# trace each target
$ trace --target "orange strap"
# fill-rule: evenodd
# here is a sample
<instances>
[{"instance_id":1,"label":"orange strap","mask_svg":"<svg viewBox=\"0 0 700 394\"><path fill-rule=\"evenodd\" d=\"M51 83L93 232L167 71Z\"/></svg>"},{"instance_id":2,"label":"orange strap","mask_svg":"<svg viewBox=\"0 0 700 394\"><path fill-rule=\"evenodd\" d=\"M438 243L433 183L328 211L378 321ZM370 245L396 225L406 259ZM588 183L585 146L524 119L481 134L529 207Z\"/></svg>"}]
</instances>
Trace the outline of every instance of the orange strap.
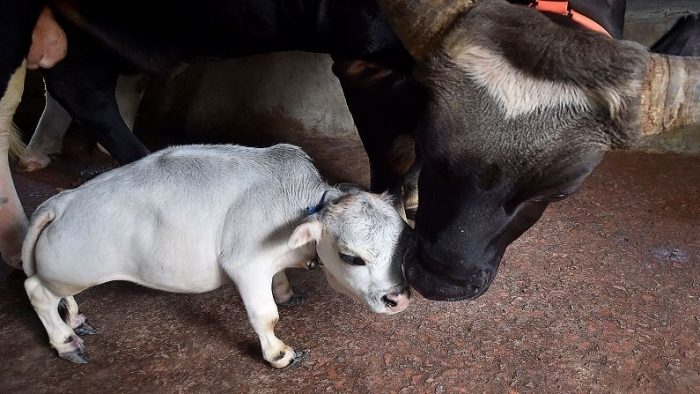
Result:
<instances>
[{"instance_id":1,"label":"orange strap","mask_svg":"<svg viewBox=\"0 0 700 394\"><path fill-rule=\"evenodd\" d=\"M554 13L570 17L575 22L590 30L604 34L610 38L612 37L602 26L590 18L570 8L568 0L535 0L529 6L540 11Z\"/></svg>"}]
</instances>

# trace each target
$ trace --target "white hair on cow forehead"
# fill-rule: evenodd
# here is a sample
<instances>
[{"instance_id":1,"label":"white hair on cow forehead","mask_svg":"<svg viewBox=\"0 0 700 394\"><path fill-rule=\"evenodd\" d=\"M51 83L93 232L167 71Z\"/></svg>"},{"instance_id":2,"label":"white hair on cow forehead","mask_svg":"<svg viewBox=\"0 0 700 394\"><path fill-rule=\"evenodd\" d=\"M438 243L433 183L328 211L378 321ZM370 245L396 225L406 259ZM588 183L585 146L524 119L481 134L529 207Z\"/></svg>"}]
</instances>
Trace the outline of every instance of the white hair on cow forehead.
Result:
<instances>
[{"instance_id":1,"label":"white hair on cow forehead","mask_svg":"<svg viewBox=\"0 0 700 394\"><path fill-rule=\"evenodd\" d=\"M622 94L626 94L638 87L638 83L633 82L627 85L617 86L599 86L595 88L583 88L580 83L558 81L535 77L520 70L509 62L507 58L498 52L478 44L460 34L447 37L443 45L443 49L448 58L496 101L504 112L507 118L514 118L538 111L552 109L564 109L582 111L589 111L598 106L605 108L613 119L617 118L623 109L624 101Z\"/></svg>"},{"instance_id":2,"label":"white hair on cow forehead","mask_svg":"<svg viewBox=\"0 0 700 394\"><path fill-rule=\"evenodd\" d=\"M393 198L387 194L377 195L365 192L361 192L344 196L335 203L330 204L323 212L320 218L325 230L334 238L340 252L354 254L362 258L369 263L384 264L390 263L403 226L403 222L393 205Z\"/></svg>"},{"instance_id":3,"label":"white hair on cow forehead","mask_svg":"<svg viewBox=\"0 0 700 394\"><path fill-rule=\"evenodd\" d=\"M481 46L472 44L453 48L450 58L463 70L498 103L508 118L513 118L540 110L546 109L571 108L588 112L593 106L588 93L581 88L573 84L536 78L527 74L513 66L504 56Z\"/></svg>"}]
</instances>

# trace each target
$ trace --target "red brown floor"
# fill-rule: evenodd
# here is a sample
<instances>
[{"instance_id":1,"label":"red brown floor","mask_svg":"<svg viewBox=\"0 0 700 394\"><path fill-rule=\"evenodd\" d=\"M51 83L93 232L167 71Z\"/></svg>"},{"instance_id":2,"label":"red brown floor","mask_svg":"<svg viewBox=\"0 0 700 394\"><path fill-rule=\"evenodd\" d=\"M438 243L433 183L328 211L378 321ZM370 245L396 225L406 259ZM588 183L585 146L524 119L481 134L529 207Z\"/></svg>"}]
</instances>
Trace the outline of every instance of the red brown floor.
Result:
<instances>
[{"instance_id":1,"label":"red brown floor","mask_svg":"<svg viewBox=\"0 0 700 394\"><path fill-rule=\"evenodd\" d=\"M125 283L111 283L87 291L75 298L100 334L85 339L93 360L89 365L73 365L58 358L50 348L46 335L23 290L23 274L15 272L0 283L0 392L256 392L416 392L440 393L463 392L697 392L700 384L700 157L615 153L608 156L580 193L551 207L540 222L509 249L490 292L473 302L435 303L416 297L408 312L390 317L375 315L328 288L320 271L294 272L290 278L296 291L306 296L301 306L281 307L277 336L296 348L311 349L311 358L299 367L277 371L265 364L234 285L201 295L168 294ZM306 146L328 174L340 179L366 182L367 164L356 142L308 140ZM29 175L16 174L20 195L29 212L60 187L67 187L86 164L65 157L49 169Z\"/></svg>"}]
</instances>

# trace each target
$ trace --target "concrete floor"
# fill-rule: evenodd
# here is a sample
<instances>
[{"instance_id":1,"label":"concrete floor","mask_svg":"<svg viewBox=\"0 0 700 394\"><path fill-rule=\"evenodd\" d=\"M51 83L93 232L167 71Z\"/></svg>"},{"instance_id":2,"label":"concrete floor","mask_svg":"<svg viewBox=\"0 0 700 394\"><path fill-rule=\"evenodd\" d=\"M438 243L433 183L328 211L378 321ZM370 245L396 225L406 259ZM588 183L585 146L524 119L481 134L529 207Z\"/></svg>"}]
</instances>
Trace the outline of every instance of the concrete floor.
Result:
<instances>
[{"instance_id":1,"label":"concrete floor","mask_svg":"<svg viewBox=\"0 0 700 394\"><path fill-rule=\"evenodd\" d=\"M438 303L416 298L407 312L390 318L373 314L327 287L320 271L293 272L290 278L295 289L307 297L301 306L281 307L277 336L299 349L311 349L311 357L301 366L286 370L274 370L262 360L257 342L233 285L199 295L174 295L123 283L113 283L94 288L75 298L100 334L85 339L94 362L87 365L72 365L58 358L49 347L47 338L23 291L23 275L16 271L0 283L0 354L0 392L242 392L269 393L348 392L631 392L698 392L700 377L700 157L615 153L609 154L579 194L551 207L540 222L509 248L496 281L486 295L473 302ZM338 179L366 182L367 164L357 140L306 139L294 141L305 145L326 173ZM92 160L68 156L48 169L30 175L16 174L20 195L29 212L60 187L67 187Z\"/></svg>"}]
</instances>

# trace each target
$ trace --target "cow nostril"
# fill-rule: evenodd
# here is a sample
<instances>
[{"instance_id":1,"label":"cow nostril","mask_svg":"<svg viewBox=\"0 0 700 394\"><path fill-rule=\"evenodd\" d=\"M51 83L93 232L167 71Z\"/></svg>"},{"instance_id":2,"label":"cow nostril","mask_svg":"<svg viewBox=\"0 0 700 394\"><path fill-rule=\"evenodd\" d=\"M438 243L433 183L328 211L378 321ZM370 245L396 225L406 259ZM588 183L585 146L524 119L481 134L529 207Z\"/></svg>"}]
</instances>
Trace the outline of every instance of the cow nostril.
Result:
<instances>
[{"instance_id":1,"label":"cow nostril","mask_svg":"<svg viewBox=\"0 0 700 394\"><path fill-rule=\"evenodd\" d=\"M386 295L384 295L381 299L386 307L393 308L397 306L398 304L396 301L392 300Z\"/></svg>"}]
</instances>

